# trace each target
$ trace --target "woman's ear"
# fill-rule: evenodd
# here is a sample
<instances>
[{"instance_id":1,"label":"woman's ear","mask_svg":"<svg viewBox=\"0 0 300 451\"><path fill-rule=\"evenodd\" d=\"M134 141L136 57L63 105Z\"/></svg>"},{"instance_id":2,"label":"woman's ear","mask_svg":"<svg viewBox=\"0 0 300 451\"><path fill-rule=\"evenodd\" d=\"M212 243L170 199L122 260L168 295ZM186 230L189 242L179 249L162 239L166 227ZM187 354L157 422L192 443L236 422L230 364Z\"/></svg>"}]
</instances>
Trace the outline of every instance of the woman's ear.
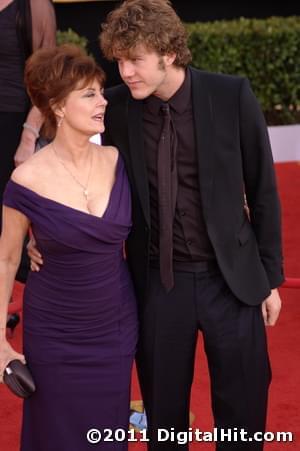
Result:
<instances>
[{"instance_id":1,"label":"woman's ear","mask_svg":"<svg viewBox=\"0 0 300 451\"><path fill-rule=\"evenodd\" d=\"M50 105L56 117L57 121L57 126L60 127L62 122L63 121L65 112L64 113L64 108L62 105L58 105L50 101Z\"/></svg>"}]
</instances>

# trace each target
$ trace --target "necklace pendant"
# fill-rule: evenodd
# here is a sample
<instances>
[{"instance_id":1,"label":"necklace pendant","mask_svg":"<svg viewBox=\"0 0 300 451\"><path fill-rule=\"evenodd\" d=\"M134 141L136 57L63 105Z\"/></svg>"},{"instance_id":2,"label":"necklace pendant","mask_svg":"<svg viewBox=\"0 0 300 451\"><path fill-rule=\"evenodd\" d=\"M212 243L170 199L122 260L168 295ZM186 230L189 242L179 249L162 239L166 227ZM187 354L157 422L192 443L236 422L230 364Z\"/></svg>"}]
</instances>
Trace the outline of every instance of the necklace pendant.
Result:
<instances>
[{"instance_id":1,"label":"necklace pendant","mask_svg":"<svg viewBox=\"0 0 300 451\"><path fill-rule=\"evenodd\" d=\"M87 200L88 197L88 191L86 188L83 192L85 197L86 197Z\"/></svg>"}]
</instances>

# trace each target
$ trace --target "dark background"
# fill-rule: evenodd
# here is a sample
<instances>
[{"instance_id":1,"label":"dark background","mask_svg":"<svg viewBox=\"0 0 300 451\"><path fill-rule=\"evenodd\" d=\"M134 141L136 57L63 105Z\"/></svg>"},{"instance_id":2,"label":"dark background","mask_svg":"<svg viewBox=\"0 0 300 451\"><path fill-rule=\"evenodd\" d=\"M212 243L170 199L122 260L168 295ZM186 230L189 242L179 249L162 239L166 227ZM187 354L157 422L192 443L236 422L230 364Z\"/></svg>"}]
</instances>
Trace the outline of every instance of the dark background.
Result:
<instances>
[{"instance_id":1,"label":"dark background","mask_svg":"<svg viewBox=\"0 0 300 451\"><path fill-rule=\"evenodd\" d=\"M277 1L277 4L269 2L260 2L259 7L255 1L230 2L209 0L211 1L187 0L173 0L172 4L177 13L182 20L187 22L204 21L239 18L241 16L249 18L265 18L271 16L281 16L300 15L300 2L296 0L288 1ZM92 53L108 75L107 86L115 85L120 82L116 65L108 62L104 59L99 48L98 37L100 30L100 24L104 21L107 14L121 2L119 1L92 1L80 3L54 3L55 7L58 29L63 30L71 28L79 34L85 36L89 42L88 50Z\"/></svg>"}]
</instances>

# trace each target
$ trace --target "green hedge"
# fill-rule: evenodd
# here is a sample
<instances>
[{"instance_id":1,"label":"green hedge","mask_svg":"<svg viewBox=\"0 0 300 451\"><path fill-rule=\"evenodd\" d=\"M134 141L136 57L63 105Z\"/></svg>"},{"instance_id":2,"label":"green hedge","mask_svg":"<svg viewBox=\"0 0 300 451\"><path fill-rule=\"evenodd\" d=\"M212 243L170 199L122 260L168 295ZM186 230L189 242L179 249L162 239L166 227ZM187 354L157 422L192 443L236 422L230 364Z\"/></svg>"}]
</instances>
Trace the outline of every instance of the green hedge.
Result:
<instances>
[{"instance_id":1,"label":"green hedge","mask_svg":"<svg viewBox=\"0 0 300 451\"><path fill-rule=\"evenodd\" d=\"M189 35L189 44L193 57L193 65L197 68L210 71L240 75L248 77L264 112L268 125L300 123L300 16L286 17L272 17L265 19L249 19L241 18L237 20L226 20L202 23L198 22L186 24Z\"/></svg>"},{"instance_id":2,"label":"green hedge","mask_svg":"<svg viewBox=\"0 0 300 451\"><path fill-rule=\"evenodd\" d=\"M69 30L60 31L62 30L57 30L56 37L57 45L66 44L72 44L76 45L80 47L87 52L88 40L85 36L80 35L70 28L67 29Z\"/></svg>"}]
</instances>

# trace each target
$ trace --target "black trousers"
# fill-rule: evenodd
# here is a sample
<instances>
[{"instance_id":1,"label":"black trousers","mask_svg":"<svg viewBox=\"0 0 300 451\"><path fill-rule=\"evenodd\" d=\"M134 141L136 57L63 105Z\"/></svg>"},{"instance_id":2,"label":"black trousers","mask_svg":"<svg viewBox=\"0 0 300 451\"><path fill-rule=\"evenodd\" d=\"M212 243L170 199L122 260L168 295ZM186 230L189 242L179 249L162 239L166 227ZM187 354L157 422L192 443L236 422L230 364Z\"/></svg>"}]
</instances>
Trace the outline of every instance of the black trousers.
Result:
<instances>
[{"instance_id":1,"label":"black trousers","mask_svg":"<svg viewBox=\"0 0 300 451\"><path fill-rule=\"evenodd\" d=\"M0 233L2 228L2 200L5 187L15 167L14 162L14 156L20 141L23 128L22 126L27 116L27 112L0 112L0 134L1 138L0 151L0 200L1 204L0 213ZM27 276L29 269L29 261L25 247L28 240L28 236L25 241L20 264L16 278L21 282L26 282Z\"/></svg>"},{"instance_id":2,"label":"black trousers","mask_svg":"<svg viewBox=\"0 0 300 451\"><path fill-rule=\"evenodd\" d=\"M166 442L158 440L158 431L162 429L177 432L187 431L189 427L189 411L191 387L193 379L195 351L198 331L202 332L210 373L212 406L215 425L218 429L237 431L244 429L249 434L265 431L268 389L271 377L265 330L260 306L248 306L239 301L232 293L218 270L197 273L185 272L175 272L175 287L167 295L160 283L159 269L151 269L149 295L140 313L141 326L137 360L137 368L148 421L149 440L149 451L168 450L188 450L188 444L179 444L176 440ZM233 442L216 442L216 450L263 450L262 442L237 440Z\"/></svg>"}]
</instances>

